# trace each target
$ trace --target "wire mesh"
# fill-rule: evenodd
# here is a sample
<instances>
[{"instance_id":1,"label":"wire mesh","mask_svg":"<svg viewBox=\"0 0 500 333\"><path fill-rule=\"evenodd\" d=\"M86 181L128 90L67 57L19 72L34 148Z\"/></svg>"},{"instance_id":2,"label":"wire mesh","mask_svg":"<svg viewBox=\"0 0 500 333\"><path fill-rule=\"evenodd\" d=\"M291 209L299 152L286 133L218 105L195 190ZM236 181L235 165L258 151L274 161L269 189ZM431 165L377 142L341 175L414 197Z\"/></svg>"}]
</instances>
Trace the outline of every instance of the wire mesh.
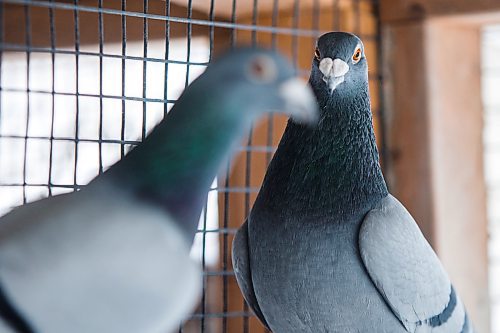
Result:
<instances>
[{"instance_id":1,"label":"wire mesh","mask_svg":"<svg viewBox=\"0 0 500 333\"><path fill-rule=\"evenodd\" d=\"M148 0L139 1L115 0L0 0L0 215L19 205L48 196L78 190L140 143L169 110L185 87L204 70L210 60L223 50L241 44L260 45L276 49L289 56L300 75L307 77L316 38L321 32L333 30L353 31L364 40L370 66L369 75L375 126L383 158L385 153L381 118L382 114L378 8L377 0L265 0L242 1L238 0L174 1ZM257 124L214 184L207 200L193 248L193 257L199 259L204 269L202 298L196 311L180 325L179 332L265 332L246 304L238 290L230 262L230 245L235 232L248 214L270 160L287 120L280 116L269 116L262 122Z\"/></svg>"}]
</instances>

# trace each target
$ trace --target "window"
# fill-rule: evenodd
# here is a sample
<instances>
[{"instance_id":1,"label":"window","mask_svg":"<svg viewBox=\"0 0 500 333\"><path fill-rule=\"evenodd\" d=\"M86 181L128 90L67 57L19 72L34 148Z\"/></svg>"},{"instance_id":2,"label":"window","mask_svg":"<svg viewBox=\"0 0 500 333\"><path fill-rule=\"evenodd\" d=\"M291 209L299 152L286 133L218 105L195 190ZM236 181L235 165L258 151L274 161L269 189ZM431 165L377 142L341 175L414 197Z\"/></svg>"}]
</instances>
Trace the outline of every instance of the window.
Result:
<instances>
[{"instance_id":1,"label":"window","mask_svg":"<svg viewBox=\"0 0 500 333\"><path fill-rule=\"evenodd\" d=\"M100 167L104 170L119 160L123 149L126 153L141 141L143 132L148 133L164 118L164 89L166 81L168 101L175 101L189 83L204 71L206 65L191 65L187 75L187 65L180 62L187 58L186 39L175 39L170 41L170 59L178 59L179 63L169 63L169 74L165 82L165 63L148 62L146 79L146 119L143 123L143 60L125 60L125 96L131 99L122 100L122 58L104 58L102 76L102 100L100 87L96 82L100 74L98 55L79 56L78 92L80 96L76 102L76 75L74 55L55 54L54 63L54 98L52 102L52 77L52 62L50 53L31 53L29 61L29 72L26 53L6 52L2 53L2 91L0 129L0 215L4 215L14 207L52 195L70 192L86 184L98 175ZM193 38L191 42L190 61L197 63L207 63L209 58L209 41L203 38ZM209 195L205 226L203 213L199 228L218 229L217 194L214 189ZM206 235L205 264L212 265L218 264L218 237L214 232ZM201 234L197 234L191 255L201 261L203 247ZM128 42L127 47L129 54L141 54L143 46L142 42ZM149 41L149 53L162 52L164 41ZM106 44L106 54L121 54L121 44ZM52 125L54 141L50 142ZM102 116L102 133L99 132ZM168 103L167 110L174 105Z\"/></svg>"},{"instance_id":2,"label":"window","mask_svg":"<svg viewBox=\"0 0 500 333\"><path fill-rule=\"evenodd\" d=\"M491 333L500 333L500 93L500 65L497 54L500 54L500 26L492 26L484 29L482 45L483 50L482 55L482 75L484 114L484 145L485 173L487 189L487 203L489 227L489 259L490 265L489 269L490 273L489 278L490 283L491 307Z\"/></svg>"}]
</instances>

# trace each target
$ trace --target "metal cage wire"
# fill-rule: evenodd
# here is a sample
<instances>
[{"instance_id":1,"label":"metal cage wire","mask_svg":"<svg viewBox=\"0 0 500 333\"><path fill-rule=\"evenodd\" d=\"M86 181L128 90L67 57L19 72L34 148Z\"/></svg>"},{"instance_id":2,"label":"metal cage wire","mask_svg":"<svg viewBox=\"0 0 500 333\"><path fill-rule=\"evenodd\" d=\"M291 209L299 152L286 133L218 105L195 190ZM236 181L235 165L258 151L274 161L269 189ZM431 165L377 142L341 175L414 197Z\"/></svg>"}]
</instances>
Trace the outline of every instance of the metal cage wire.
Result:
<instances>
[{"instance_id":1,"label":"metal cage wire","mask_svg":"<svg viewBox=\"0 0 500 333\"><path fill-rule=\"evenodd\" d=\"M283 1L273 0L264 15L260 13L258 0L253 0L251 12L240 17L238 9L242 1L232 0L230 10L224 15L220 14L215 0L207 0L208 10L194 9L192 0L171 2L158 0L128 1L96 0L50 1L34 0L0 0L0 198L9 198L2 208L2 213L16 206L43 197L79 189L140 142L175 102L178 95L172 93L172 85L185 87L203 69L218 50L244 43L275 48L289 55L299 74L307 77L315 39L321 32L332 30L351 30L371 45L376 59L370 59L370 81L374 102L374 114L382 160L386 153L384 142L382 92L383 79L380 69L380 28L378 20L378 1L374 0L292 1L290 7L283 8ZM216 226L210 226L208 201L203 213L198 234L200 241L200 261L204 268L203 293L198 309L179 326L179 332L265 332L237 291L230 261L230 241L249 211L264 171L279 140L284 122L282 118L269 116L262 131L256 127L239 149L240 154L232 160L211 191L217 195L216 204L211 206L219 214ZM216 236L218 252L216 264L207 264L209 235ZM154 83L157 94L151 95L151 70L160 68L164 83ZM61 166L57 166L58 157L65 148L71 157L65 165L64 177L59 177ZM133 112L140 125L132 139L128 134L129 117ZM105 74L110 63L114 64L120 80L107 80ZM37 167L43 176L31 177L31 155L38 155ZM108 115L117 110L114 125L115 136L108 135L109 126ZM8 149L15 149L19 155L18 163L14 163ZM180 44L184 44L181 58L174 55ZM95 127L92 135L85 134L89 122ZM39 115L40 104L49 105L46 113ZM58 66L64 60L68 64L62 75ZM88 166L85 177L79 175L83 164ZM134 81L138 82L134 93L127 87ZM95 113L95 117L85 120L88 109ZM96 67L90 71L85 61L93 61ZM194 56L197 49L202 49L206 57ZM61 118L68 130L59 132ZM108 82L113 81L114 93L108 91ZM60 118L62 108L72 115ZM201 48L197 38L202 35L204 42ZM233 179L236 171L242 175L241 179ZM236 207L242 211L243 216L234 213ZM38 56L45 57L45 62L38 62ZM232 163L236 166L231 173L229 167ZM11 66L19 69L9 73ZM107 158L112 150L114 159ZM50 82L44 86L38 81ZM364 23L370 24L365 32Z\"/></svg>"}]
</instances>

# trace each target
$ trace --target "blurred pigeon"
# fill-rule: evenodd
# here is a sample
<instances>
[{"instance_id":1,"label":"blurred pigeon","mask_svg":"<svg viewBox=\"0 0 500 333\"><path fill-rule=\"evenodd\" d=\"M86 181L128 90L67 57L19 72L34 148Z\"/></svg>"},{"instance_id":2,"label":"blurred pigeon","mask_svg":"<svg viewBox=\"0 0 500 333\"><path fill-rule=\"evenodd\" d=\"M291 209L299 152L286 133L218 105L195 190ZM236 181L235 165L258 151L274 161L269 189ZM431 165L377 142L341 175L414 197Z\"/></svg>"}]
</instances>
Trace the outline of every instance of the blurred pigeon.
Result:
<instances>
[{"instance_id":1,"label":"blurred pigeon","mask_svg":"<svg viewBox=\"0 0 500 333\"><path fill-rule=\"evenodd\" d=\"M119 162L80 191L35 202L14 210L0 220L0 319L1 332L94 333L124 333L171 332L196 304L201 288L201 270L189 257L189 251L207 193L219 167L256 118L269 110L284 110L302 121L313 121L317 112L313 91L297 79L290 64L277 54L262 50L241 49L233 51L212 64L184 93L171 111L144 142Z\"/></svg>"},{"instance_id":2,"label":"blurred pigeon","mask_svg":"<svg viewBox=\"0 0 500 333\"><path fill-rule=\"evenodd\" d=\"M233 243L233 265L239 285L247 301L261 321L275 333L306 332L419 332L450 333L473 332L464 308L436 255L403 205L389 194L381 171L372 123L370 106L367 64L361 39L351 34L334 32L319 37L309 81L316 95L321 112L318 128L307 128L290 120L269 169L247 222L240 228Z\"/></svg>"}]
</instances>

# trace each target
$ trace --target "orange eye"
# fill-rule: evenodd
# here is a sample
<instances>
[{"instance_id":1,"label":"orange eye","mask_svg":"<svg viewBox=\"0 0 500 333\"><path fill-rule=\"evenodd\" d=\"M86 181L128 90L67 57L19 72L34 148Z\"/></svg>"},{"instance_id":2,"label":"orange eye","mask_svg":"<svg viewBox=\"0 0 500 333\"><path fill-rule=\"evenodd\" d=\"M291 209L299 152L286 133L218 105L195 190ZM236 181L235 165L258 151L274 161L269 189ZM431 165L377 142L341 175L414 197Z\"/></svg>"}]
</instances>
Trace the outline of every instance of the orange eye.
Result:
<instances>
[{"instance_id":1,"label":"orange eye","mask_svg":"<svg viewBox=\"0 0 500 333\"><path fill-rule=\"evenodd\" d=\"M315 59L317 59L319 61L321 59L321 55L319 50L317 47L315 50Z\"/></svg>"},{"instance_id":2,"label":"orange eye","mask_svg":"<svg viewBox=\"0 0 500 333\"><path fill-rule=\"evenodd\" d=\"M362 55L361 48L358 47L354 53L352 57L353 62L355 63L359 62L359 59L360 61Z\"/></svg>"}]
</instances>

